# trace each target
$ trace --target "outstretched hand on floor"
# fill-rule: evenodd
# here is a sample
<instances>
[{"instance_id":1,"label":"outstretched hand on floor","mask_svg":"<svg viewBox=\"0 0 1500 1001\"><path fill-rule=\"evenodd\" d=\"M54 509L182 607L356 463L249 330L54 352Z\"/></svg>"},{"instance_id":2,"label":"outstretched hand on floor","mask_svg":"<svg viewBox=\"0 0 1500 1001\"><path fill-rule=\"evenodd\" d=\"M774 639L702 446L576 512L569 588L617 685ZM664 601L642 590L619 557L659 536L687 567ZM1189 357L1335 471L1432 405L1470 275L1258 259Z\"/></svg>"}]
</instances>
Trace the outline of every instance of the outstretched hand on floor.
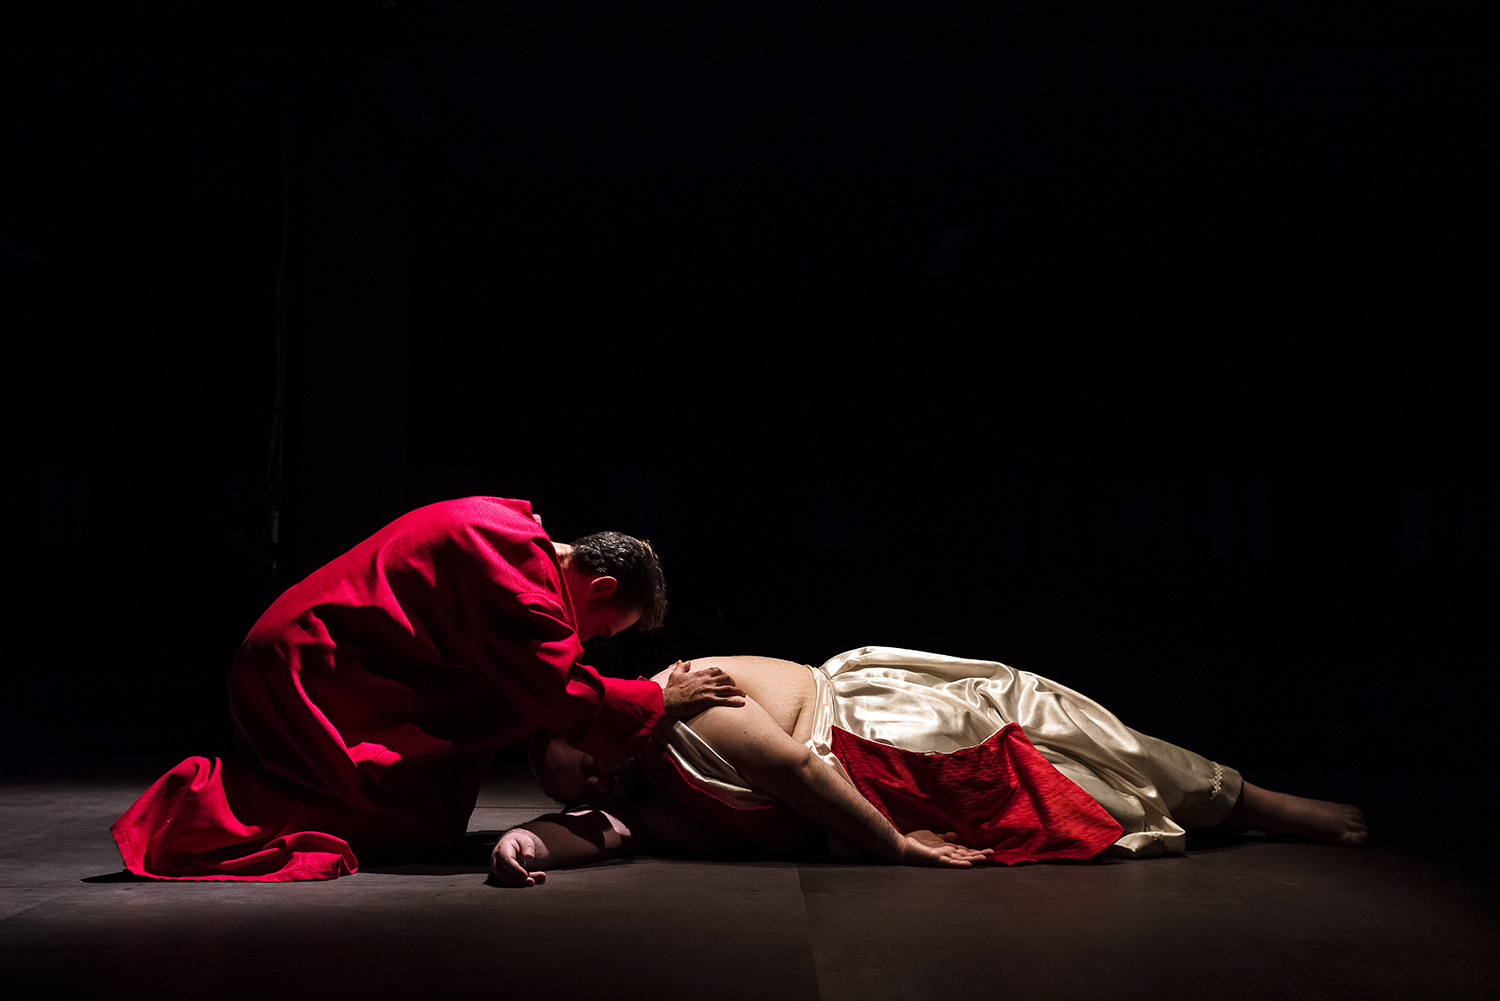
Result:
<instances>
[{"instance_id":1,"label":"outstretched hand on floor","mask_svg":"<svg viewBox=\"0 0 1500 1001\"><path fill-rule=\"evenodd\" d=\"M974 864L985 862L993 857L994 849L975 850L948 840L958 837L957 832L948 832L940 836L931 830L912 830L903 835L901 864L953 867L970 867Z\"/></svg>"},{"instance_id":2,"label":"outstretched hand on floor","mask_svg":"<svg viewBox=\"0 0 1500 1001\"><path fill-rule=\"evenodd\" d=\"M532 832L519 828L504 832L492 852L490 865L493 879L504 887L522 887L542 884L546 879L546 873L532 869L538 864L538 853L545 855L545 846Z\"/></svg>"}]
</instances>

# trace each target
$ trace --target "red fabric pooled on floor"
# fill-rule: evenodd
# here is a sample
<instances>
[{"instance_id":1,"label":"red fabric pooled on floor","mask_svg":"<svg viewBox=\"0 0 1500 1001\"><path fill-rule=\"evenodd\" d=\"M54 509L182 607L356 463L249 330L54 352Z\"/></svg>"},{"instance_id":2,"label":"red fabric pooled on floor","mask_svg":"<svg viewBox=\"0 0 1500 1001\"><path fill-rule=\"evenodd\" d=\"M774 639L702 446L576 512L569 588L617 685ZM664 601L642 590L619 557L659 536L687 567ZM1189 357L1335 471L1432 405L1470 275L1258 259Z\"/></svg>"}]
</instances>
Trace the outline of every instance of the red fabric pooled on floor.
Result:
<instances>
[{"instance_id":1,"label":"red fabric pooled on floor","mask_svg":"<svg viewBox=\"0 0 1500 1001\"><path fill-rule=\"evenodd\" d=\"M637 751L663 713L662 691L653 681L604 678L585 664L559 557L525 500L474 497L428 505L396 520L283 593L253 626L229 670L229 702L244 760L223 765L189 757L152 786L112 828L128 869L153 877L261 880L323 879L355 871L354 853L414 855L444 848L462 837L494 752L544 725L601 761L621 761Z\"/></svg>"},{"instance_id":2,"label":"red fabric pooled on floor","mask_svg":"<svg viewBox=\"0 0 1500 1001\"><path fill-rule=\"evenodd\" d=\"M162 879L284 881L332 879L358 871L358 865L350 845L341 838L317 831L283 830L303 812L297 803L252 777L231 774L227 783L222 763L195 756L184 761L163 776L110 828L129 872Z\"/></svg>"},{"instance_id":3,"label":"red fabric pooled on floor","mask_svg":"<svg viewBox=\"0 0 1500 1001\"><path fill-rule=\"evenodd\" d=\"M1017 723L1009 723L982 744L948 753L919 753L869 741L834 726L831 747L860 792L902 833L924 828L942 834L955 831L955 842L976 849L994 848L996 861L1009 864L1050 859L1088 859L1119 839L1124 829L1091 797L1037 752Z\"/></svg>"}]
</instances>

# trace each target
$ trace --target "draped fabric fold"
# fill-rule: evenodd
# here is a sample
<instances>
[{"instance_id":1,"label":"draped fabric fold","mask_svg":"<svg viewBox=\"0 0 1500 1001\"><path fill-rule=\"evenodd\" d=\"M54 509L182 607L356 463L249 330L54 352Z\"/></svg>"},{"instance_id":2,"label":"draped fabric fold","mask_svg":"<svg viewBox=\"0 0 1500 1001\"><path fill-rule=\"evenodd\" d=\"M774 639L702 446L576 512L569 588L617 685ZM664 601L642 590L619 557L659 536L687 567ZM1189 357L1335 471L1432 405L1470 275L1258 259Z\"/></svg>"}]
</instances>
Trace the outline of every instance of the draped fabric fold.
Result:
<instances>
[{"instance_id":1,"label":"draped fabric fold","mask_svg":"<svg viewBox=\"0 0 1500 1001\"><path fill-rule=\"evenodd\" d=\"M835 726L831 739L834 752L860 793L902 833L920 829L954 835L953 842L977 849L993 849L995 861L1009 864L1044 860L1092 858L1119 838L1123 829L1086 793L1055 769L1029 744L1017 723L1010 723L980 744L943 754L920 753L866 740Z\"/></svg>"},{"instance_id":2,"label":"draped fabric fold","mask_svg":"<svg viewBox=\"0 0 1500 1001\"><path fill-rule=\"evenodd\" d=\"M949 817L949 830L969 829L976 838L988 838L1010 825L1006 851L1016 850L1016 862L1039 850L1069 852L1038 857L1087 859L1102 848L1112 855L1138 857L1185 850L1185 826L1209 826L1223 820L1238 797L1241 781L1237 771L1127 727L1100 704L1052 680L1000 664L887 647L864 647L841 654L812 671L817 690L810 749L855 784L879 808L926 801L925 811L900 814L915 827L929 827ZM749 787L733 768L684 723L658 726L650 766L670 797L710 823L751 834L770 829L785 821L790 811ZM849 763L856 755L863 771L861 780ZM906 787L922 776L918 797ZM998 843L975 843L970 847L996 847ZM1103 831L1115 834L1100 844Z\"/></svg>"},{"instance_id":3,"label":"draped fabric fold","mask_svg":"<svg viewBox=\"0 0 1500 1001\"><path fill-rule=\"evenodd\" d=\"M1185 850L1185 827L1215 825L1227 816L1241 791L1240 773L1195 753L1131 729L1097 701L1050 679L1003 664L888 647L868 646L849 651L827 661L814 674L826 680L810 746L827 760L834 760L829 733L834 725L866 740L927 753L948 753L981 743L1010 723L1016 723L1042 757L1104 808L1124 829L1108 854L1141 857Z\"/></svg>"},{"instance_id":4,"label":"draped fabric fold","mask_svg":"<svg viewBox=\"0 0 1500 1001\"><path fill-rule=\"evenodd\" d=\"M221 762L193 756L172 769L148 789L111 829L129 872L163 879L283 881L332 879L358 871L354 852L346 840L314 830L299 830L298 806L269 786L243 776L226 778ZM315 821L326 826L326 816Z\"/></svg>"}]
</instances>

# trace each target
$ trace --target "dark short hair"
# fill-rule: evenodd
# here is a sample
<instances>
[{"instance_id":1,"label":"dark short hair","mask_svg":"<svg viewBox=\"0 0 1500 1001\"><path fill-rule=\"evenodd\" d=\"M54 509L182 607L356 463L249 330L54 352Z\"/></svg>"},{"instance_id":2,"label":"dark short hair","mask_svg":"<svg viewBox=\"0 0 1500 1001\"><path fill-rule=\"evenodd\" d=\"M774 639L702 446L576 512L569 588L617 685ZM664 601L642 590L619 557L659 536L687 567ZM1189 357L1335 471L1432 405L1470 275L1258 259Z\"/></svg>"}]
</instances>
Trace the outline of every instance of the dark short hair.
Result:
<instances>
[{"instance_id":1,"label":"dark short hair","mask_svg":"<svg viewBox=\"0 0 1500 1001\"><path fill-rule=\"evenodd\" d=\"M639 628L644 631L660 629L667 607L665 583L658 556L649 542L615 532L600 532L573 541L570 562L578 570L597 576L610 576L616 578L617 586L612 600L615 607L640 613Z\"/></svg>"}]
</instances>

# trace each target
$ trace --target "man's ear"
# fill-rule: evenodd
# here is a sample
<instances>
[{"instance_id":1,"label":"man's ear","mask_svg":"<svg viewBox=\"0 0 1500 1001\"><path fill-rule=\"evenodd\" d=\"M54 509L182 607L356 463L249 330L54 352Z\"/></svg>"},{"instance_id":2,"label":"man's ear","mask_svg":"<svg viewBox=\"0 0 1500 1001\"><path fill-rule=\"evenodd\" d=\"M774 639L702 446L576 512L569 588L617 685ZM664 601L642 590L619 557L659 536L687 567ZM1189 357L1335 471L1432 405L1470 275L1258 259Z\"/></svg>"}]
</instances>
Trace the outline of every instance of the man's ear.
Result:
<instances>
[{"instance_id":1,"label":"man's ear","mask_svg":"<svg viewBox=\"0 0 1500 1001\"><path fill-rule=\"evenodd\" d=\"M589 600L602 599L607 599L611 598L618 585L617 579L611 576L601 576L591 580L588 587L587 595Z\"/></svg>"}]
</instances>

